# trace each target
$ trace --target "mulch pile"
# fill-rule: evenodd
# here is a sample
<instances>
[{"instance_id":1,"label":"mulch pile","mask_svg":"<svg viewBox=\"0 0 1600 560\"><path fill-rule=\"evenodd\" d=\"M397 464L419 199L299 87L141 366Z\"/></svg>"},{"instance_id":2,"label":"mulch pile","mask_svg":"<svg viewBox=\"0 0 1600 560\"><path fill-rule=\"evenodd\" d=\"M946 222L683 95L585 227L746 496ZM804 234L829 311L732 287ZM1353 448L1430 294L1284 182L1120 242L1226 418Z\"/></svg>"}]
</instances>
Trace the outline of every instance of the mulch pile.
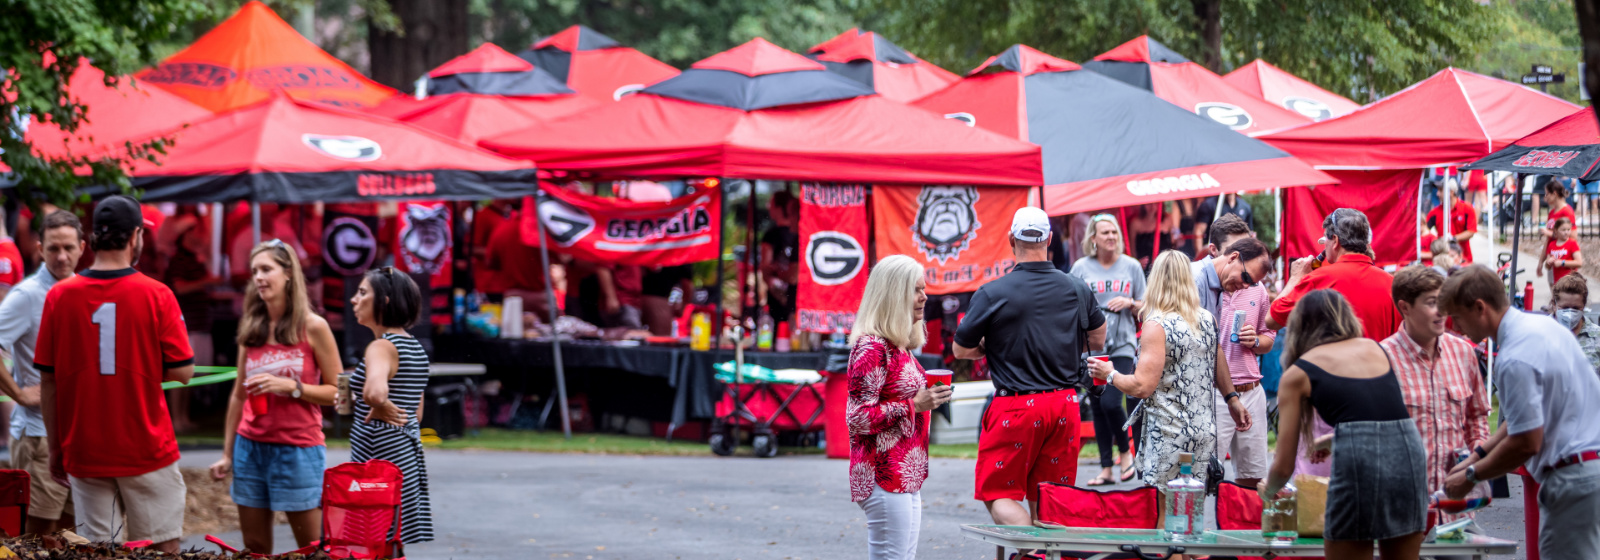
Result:
<instances>
[{"instance_id":1,"label":"mulch pile","mask_svg":"<svg viewBox=\"0 0 1600 560\"><path fill-rule=\"evenodd\" d=\"M0 559L53 560L100 560L104 559L131 560L228 560L245 557L211 551L193 550L170 554L148 549L132 549L109 543L91 543L82 537L67 531L63 531L54 535L30 536L0 540ZM269 557L278 560L330 560L329 556L320 552L309 555L287 554Z\"/></svg>"}]
</instances>

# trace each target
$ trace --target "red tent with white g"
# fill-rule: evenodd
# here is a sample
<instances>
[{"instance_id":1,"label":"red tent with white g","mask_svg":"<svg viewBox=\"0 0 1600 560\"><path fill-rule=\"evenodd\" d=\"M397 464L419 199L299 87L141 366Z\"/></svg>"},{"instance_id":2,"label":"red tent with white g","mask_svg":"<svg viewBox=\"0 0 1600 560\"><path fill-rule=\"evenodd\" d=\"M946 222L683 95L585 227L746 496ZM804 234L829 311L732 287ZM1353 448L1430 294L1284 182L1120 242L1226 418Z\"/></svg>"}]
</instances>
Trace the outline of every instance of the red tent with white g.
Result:
<instances>
[{"instance_id":1,"label":"red tent with white g","mask_svg":"<svg viewBox=\"0 0 1600 560\"><path fill-rule=\"evenodd\" d=\"M237 200L286 203L349 202L399 198L421 198L433 200L475 200L524 196L535 191L536 175L532 161L507 159L456 141L385 118L275 95L262 103L207 118L164 134L175 141L160 162L135 161L129 170L145 201L221 202ZM106 194L105 187L88 190L91 196Z\"/></svg>"},{"instance_id":2,"label":"red tent with white g","mask_svg":"<svg viewBox=\"0 0 1600 560\"><path fill-rule=\"evenodd\" d=\"M548 72L581 94L598 99L613 100L678 74L677 69L582 25L574 25L560 32L540 40L529 49L516 54L535 66Z\"/></svg>"},{"instance_id":3,"label":"red tent with white g","mask_svg":"<svg viewBox=\"0 0 1600 560\"><path fill-rule=\"evenodd\" d=\"M1006 135L1038 144L1042 149L1044 196L1043 207L1053 215L1275 187L1333 183L1333 179L1269 145L1229 130L1147 92L1019 44L985 62L961 81L913 104Z\"/></svg>"},{"instance_id":4,"label":"red tent with white g","mask_svg":"<svg viewBox=\"0 0 1600 560\"><path fill-rule=\"evenodd\" d=\"M211 111L220 112L239 108L266 100L274 91L281 90L294 98L350 108L372 107L397 94L395 90L369 79L302 36L259 0L251 0L232 16L215 27L186 48L168 57L155 67L135 75L140 79L183 97Z\"/></svg>"},{"instance_id":5,"label":"red tent with white g","mask_svg":"<svg viewBox=\"0 0 1600 560\"><path fill-rule=\"evenodd\" d=\"M613 178L710 177L863 183L996 185L1035 185L1040 183L1039 147L885 99L861 83L828 71L821 64L759 38L700 61L680 75L625 97L620 102L480 142L483 146L511 156L535 159L545 170L563 170L576 175Z\"/></svg>"},{"instance_id":6,"label":"red tent with white g","mask_svg":"<svg viewBox=\"0 0 1600 560\"><path fill-rule=\"evenodd\" d=\"M1411 169L1472 162L1580 109L1576 105L1518 84L1449 67L1423 81L1341 117L1265 134L1259 138L1292 154L1309 163L1324 169Z\"/></svg>"},{"instance_id":7,"label":"red tent with white g","mask_svg":"<svg viewBox=\"0 0 1600 560\"><path fill-rule=\"evenodd\" d=\"M1256 60L1223 76L1225 81L1238 89L1279 105L1313 120L1322 120L1347 114L1359 108L1361 104L1329 91L1260 59Z\"/></svg>"},{"instance_id":8,"label":"red tent with white g","mask_svg":"<svg viewBox=\"0 0 1600 560\"><path fill-rule=\"evenodd\" d=\"M1267 131L1308 122L1309 118L1230 86L1223 78L1147 36L1140 36L1098 56L1082 67L1098 72L1154 93L1161 98L1241 132L1253 135Z\"/></svg>"},{"instance_id":9,"label":"red tent with white g","mask_svg":"<svg viewBox=\"0 0 1600 560\"><path fill-rule=\"evenodd\" d=\"M919 58L874 32L853 28L829 40L812 47L806 56L821 63L829 70L867 84L884 97L895 101L910 102L947 86L961 78L957 75Z\"/></svg>"}]
</instances>

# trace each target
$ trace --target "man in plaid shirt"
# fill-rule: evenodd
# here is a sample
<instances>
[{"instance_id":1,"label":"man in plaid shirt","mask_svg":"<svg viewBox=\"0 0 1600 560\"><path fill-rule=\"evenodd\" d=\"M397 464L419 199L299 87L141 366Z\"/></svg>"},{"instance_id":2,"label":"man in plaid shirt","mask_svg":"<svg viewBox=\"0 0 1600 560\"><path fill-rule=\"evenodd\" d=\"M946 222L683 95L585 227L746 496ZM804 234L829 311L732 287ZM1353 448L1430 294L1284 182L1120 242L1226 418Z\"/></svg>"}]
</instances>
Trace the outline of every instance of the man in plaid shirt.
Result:
<instances>
[{"instance_id":1,"label":"man in plaid shirt","mask_svg":"<svg viewBox=\"0 0 1600 560\"><path fill-rule=\"evenodd\" d=\"M1440 490L1456 459L1455 449L1479 450L1490 434L1488 428L1489 400L1473 345L1465 339L1445 331L1445 315L1438 310L1439 291L1446 278L1432 268L1414 264L1395 274L1391 290L1392 296L1403 319L1400 330L1379 343L1389 355L1408 410L1420 433L1427 456L1428 490ZM1460 515L1444 515L1440 523L1458 519Z\"/></svg>"}]
</instances>

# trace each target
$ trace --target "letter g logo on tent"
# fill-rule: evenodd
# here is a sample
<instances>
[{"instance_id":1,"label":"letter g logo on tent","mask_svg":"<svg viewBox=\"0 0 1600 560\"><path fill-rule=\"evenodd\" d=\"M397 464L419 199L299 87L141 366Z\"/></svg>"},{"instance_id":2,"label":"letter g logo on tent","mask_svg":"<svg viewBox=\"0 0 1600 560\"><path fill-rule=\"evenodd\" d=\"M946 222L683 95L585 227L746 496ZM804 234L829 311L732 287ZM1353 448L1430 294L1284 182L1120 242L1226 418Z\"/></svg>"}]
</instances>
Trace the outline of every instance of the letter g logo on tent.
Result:
<instances>
[{"instance_id":1,"label":"letter g logo on tent","mask_svg":"<svg viewBox=\"0 0 1600 560\"><path fill-rule=\"evenodd\" d=\"M1241 108L1232 104L1217 102L1207 102L1196 104L1195 113L1236 130L1240 130L1250 127L1253 123L1252 118L1248 112Z\"/></svg>"},{"instance_id":2,"label":"letter g logo on tent","mask_svg":"<svg viewBox=\"0 0 1600 560\"><path fill-rule=\"evenodd\" d=\"M865 262L865 255L862 247L856 239L845 233L833 231L823 231L812 234L809 238L806 249L806 257L813 281L819 285L829 286L842 284L851 280L861 271Z\"/></svg>"},{"instance_id":3,"label":"letter g logo on tent","mask_svg":"<svg viewBox=\"0 0 1600 560\"><path fill-rule=\"evenodd\" d=\"M302 141L306 146L323 155L341 160L363 162L373 161L382 157L382 147L377 142L367 138L355 136L337 136L313 134L308 133L302 135Z\"/></svg>"}]
</instances>

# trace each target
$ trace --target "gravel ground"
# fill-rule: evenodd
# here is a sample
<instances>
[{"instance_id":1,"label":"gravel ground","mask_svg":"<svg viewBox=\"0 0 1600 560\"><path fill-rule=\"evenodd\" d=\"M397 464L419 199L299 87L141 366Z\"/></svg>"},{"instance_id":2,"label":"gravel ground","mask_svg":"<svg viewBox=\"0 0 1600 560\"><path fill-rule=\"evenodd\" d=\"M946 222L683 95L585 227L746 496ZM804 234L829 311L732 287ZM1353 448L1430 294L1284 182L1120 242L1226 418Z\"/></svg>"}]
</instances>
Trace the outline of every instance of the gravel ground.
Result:
<instances>
[{"instance_id":1,"label":"gravel ground","mask_svg":"<svg viewBox=\"0 0 1600 560\"><path fill-rule=\"evenodd\" d=\"M438 541L407 547L409 559L477 558L672 559L836 559L864 557L866 531L863 513L847 499L846 462L815 456L786 456L773 459L698 457L649 457L434 450L427 453ZM994 548L959 536L959 525L989 522L981 503L972 500L973 461L934 458L924 490L924 513L919 558L976 560L994 557ZM1480 519L1492 536L1522 540L1521 485L1513 481L1513 498L1495 503ZM186 451L182 465L200 467L216 460L217 451ZM280 551L292 548L287 526L278 527L276 545ZM1080 480L1086 481L1099 470L1096 462L1080 466ZM186 538L185 545L208 547L200 534ZM344 461L348 452L330 449L329 462ZM228 542L239 543L238 533L223 533Z\"/></svg>"}]
</instances>

